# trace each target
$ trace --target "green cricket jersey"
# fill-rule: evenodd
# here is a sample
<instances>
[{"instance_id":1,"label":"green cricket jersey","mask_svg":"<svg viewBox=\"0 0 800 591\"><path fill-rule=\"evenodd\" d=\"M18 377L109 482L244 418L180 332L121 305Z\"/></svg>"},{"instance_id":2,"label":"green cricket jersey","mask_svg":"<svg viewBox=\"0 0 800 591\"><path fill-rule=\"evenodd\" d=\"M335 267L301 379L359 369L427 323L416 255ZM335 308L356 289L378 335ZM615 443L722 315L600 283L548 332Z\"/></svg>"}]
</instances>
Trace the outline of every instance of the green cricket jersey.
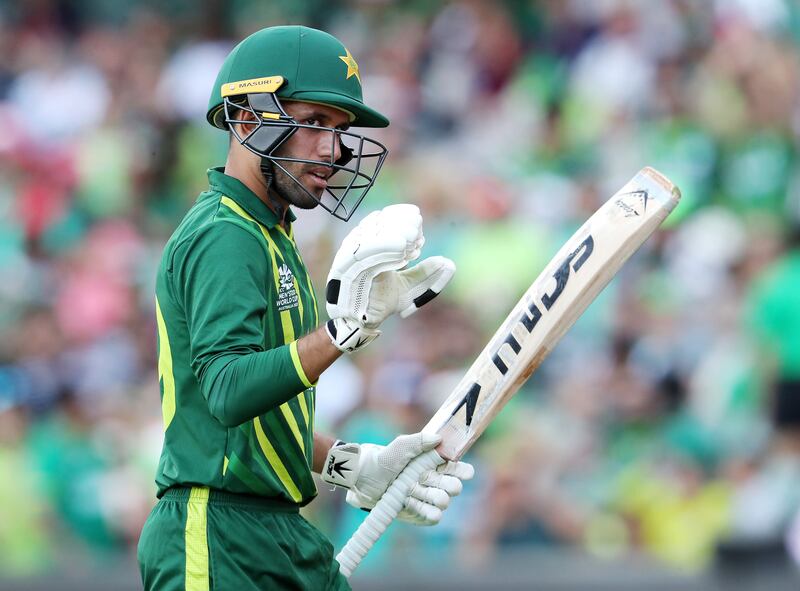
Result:
<instances>
[{"instance_id":1,"label":"green cricket jersey","mask_svg":"<svg viewBox=\"0 0 800 591\"><path fill-rule=\"evenodd\" d=\"M209 170L210 189L200 195L166 245L159 268L156 286L159 361L158 366L165 437L156 480L159 498L172 485L201 485L232 492L284 499L299 504L307 504L317 493L311 474L315 388L305 376L297 352L296 340L314 329L318 323L317 303L308 274L293 239L292 230L284 231L274 213L240 181L224 174L221 168Z\"/></svg>"}]
</instances>

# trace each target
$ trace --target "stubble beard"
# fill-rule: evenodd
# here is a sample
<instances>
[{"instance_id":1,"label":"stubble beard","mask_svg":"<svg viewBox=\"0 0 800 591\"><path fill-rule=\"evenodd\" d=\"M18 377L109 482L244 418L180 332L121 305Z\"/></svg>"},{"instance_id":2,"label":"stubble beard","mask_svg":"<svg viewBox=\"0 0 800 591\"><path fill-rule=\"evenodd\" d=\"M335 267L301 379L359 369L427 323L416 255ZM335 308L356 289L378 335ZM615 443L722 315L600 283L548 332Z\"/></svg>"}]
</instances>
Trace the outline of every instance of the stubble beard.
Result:
<instances>
[{"instance_id":1,"label":"stubble beard","mask_svg":"<svg viewBox=\"0 0 800 591\"><path fill-rule=\"evenodd\" d=\"M274 191L278 196L293 206L307 210L313 209L319 205L318 199L322 197L323 190L319 190L319 194L315 198L311 196L315 194L313 190L303 187L300 178L303 174L304 165L301 163L287 163L281 164L298 180L296 181L285 172L281 167L277 166L273 163L271 167L272 171L270 190Z\"/></svg>"}]
</instances>

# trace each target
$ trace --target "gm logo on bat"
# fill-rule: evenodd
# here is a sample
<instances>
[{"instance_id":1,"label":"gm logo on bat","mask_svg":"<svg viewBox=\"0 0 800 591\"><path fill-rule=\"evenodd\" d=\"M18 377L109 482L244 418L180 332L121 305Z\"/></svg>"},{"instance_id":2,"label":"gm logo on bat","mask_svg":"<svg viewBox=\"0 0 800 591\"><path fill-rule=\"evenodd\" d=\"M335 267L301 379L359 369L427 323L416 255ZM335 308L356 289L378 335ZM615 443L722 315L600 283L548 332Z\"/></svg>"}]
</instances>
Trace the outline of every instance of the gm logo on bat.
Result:
<instances>
[{"instance_id":1,"label":"gm logo on bat","mask_svg":"<svg viewBox=\"0 0 800 591\"><path fill-rule=\"evenodd\" d=\"M552 293L541 296L541 304L546 312L550 310L563 292L568 282L572 272L577 273L592 254L594 247L594 241L592 236L588 235L586 239L572 252L565 259L553 274L556 284ZM512 332L518 326L522 326L528 333L532 333L543 315L541 309L535 302L531 302L515 324L511 328L492 356L492 361L503 376L508 372L508 367L499 354L500 350L505 344L509 345L515 356L521 351L521 346ZM466 404L466 426L470 427L481 388L480 384L474 382L463 398L451 413L451 418Z\"/></svg>"}]
</instances>

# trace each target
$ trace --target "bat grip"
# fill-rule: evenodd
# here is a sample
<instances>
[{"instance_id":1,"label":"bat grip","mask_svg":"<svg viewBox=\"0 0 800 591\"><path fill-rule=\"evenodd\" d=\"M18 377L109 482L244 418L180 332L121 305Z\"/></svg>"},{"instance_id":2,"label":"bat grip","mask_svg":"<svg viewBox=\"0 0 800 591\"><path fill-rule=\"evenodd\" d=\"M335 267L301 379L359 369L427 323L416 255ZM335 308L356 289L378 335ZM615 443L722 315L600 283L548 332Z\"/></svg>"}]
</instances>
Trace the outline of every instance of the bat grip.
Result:
<instances>
[{"instance_id":1,"label":"bat grip","mask_svg":"<svg viewBox=\"0 0 800 591\"><path fill-rule=\"evenodd\" d=\"M340 570L348 579L368 552L403 508L405 500L419 479L420 475L426 471L434 469L444 461L434 449L417 457L408 464L387 489L378 502L335 558L340 563Z\"/></svg>"}]
</instances>

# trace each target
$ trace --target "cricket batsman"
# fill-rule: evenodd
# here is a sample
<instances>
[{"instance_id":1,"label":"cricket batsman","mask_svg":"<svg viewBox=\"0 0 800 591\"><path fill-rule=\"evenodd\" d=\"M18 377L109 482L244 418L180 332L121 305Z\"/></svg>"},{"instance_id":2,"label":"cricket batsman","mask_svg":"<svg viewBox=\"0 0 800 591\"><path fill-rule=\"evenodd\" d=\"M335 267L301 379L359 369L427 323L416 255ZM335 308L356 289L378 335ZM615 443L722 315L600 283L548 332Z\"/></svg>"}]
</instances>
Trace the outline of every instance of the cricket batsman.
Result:
<instances>
[{"instance_id":1,"label":"cricket batsman","mask_svg":"<svg viewBox=\"0 0 800 591\"><path fill-rule=\"evenodd\" d=\"M298 513L317 494L311 471L319 473L324 481L347 489L347 503L369 510L408 462L439 444L440 436L420 433L400 436L387 446L348 443L314 432L315 385L321 373L342 354L358 352L380 335L380 324L393 313L405 317L438 295L454 274L453 262L434 256L409 267L419 256L424 242L420 212L414 205L396 204L367 215L346 237L334 259L324 295L329 320L320 325L315 291L293 237L294 211L322 207L339 219L348 220L374 183L387 152L381 144L350 129L388 126L388 119L363 103L358 62L339 40L324 32L301 26L266 27L243 40L226 58L210 94L207 122L231 135L226 166L208 170L209 184L166 243L157 276L158 368L165 438L156 477L158 502L143 527L137 554L145 589L162 591L337 590L350 588L333 556L332 545ZM419 525L434 525L474 470L464 462L448 462L422 474L405 501L401 518Z\"/></svg>"}]
</instances>

